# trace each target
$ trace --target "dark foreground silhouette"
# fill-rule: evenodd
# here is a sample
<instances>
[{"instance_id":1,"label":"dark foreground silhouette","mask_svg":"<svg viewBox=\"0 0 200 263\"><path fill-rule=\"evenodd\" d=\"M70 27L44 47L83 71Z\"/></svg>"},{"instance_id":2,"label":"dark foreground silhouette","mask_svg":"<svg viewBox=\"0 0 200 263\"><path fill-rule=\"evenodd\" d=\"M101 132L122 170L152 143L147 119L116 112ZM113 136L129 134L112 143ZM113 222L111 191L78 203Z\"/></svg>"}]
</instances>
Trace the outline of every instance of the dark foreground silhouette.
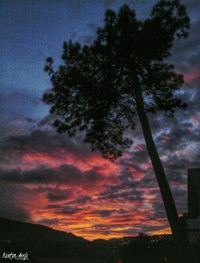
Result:
<instances>
[{"instance_id":1,"label":"dark foreground silhouette","mask_svg":"<svg viewBox=\"0 0 200 263\"><path fill-rule=\"evenodd\" d=\"M189 243L183 227L180 223L176 206L165 172L163 165L158 153L151 129L151 124L148 117L149 113L163 112L166 116L172 117L177 110L186 108L186 104L178 97L176 91L184 84L184 77L176 71L173 64L169 64L166 60L171 54L171 50L176 39L187 37L189 32L189 18L185 7L180 0L159 0L153 7L149 17L142 21L136 16L136 11L127 5L122 5L118 12L107 10L105 14L103 27L97 29L94 39L89 45L69 40L63 44L62 61L60 65L55 67L53 59L48 56L45 70L49 75L52 87L43 95L43 101L50 106L50 113L57 117L53 124L59 133L66 133L71 137L84 130L84 141L90 144L92 149L100 151L105 158L114 161L130 147L134 133L130 136L128 135L135 127L140 122L147 150L160 190L168 221L177 244L177 251L181 256L181 263L193 263L192 256Z\"/></svg>"},{"instance_id":2,"label":"dark foreground silhouette","mask_svg":"<svg viewBox=\"0 0 200 263\"><path fill-rule=\"evenodd\" d=\"M163 263L167 262L172 263L181 263L180 259L177 256L177 249L174 243L171 235L149 236L128 237L117 239L89 241L73 234L55 230L41 225L29 224L7 219L0 219L0 262L11 262L46 263L46 262L61 263L67 262L68 263ZM9 257L19 256L21 252L22 256L28 254L28 259L26 260L26 256L20 260L5 258L6 256ZM195 243L197 252L200 247L200 242Z\"/></svg>"}]
</instances>

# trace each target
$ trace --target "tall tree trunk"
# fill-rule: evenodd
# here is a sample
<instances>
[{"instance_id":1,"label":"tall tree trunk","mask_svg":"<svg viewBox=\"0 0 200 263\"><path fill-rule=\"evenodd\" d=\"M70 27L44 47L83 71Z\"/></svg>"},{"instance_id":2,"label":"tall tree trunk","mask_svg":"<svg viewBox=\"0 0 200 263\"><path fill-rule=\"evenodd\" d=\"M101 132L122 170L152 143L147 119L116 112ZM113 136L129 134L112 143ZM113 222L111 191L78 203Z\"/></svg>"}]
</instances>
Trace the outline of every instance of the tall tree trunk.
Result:
<instances>
[{"instance_id":1,"label":"tall tree trunk","mask_svg":"<svg viewBox=\"0 0 200 263\"><path fill-rule=\"evenodd\" d=\"M154 142L149 123L147 116L145 112L142 93L141 89L137 84L134 86L137 112L140 120L148 153L149 154L154 171L160 190L161 194L164 204L167 216L171 229L173 235L178 244L182 260L181 263L186 263L193 262L189 246L189 242L186 236L185 232L178 216L177 210L175 204L165 173L162 163L160 159Z\"/></svg>"}]
</instances>

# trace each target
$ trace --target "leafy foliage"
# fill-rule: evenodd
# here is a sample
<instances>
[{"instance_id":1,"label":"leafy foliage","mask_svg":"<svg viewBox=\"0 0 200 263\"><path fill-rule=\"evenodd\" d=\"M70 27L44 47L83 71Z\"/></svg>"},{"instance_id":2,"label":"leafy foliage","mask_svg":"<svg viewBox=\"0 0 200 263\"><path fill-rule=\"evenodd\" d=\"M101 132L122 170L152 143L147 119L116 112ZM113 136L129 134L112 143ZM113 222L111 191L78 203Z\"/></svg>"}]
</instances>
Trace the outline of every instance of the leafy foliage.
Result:
<instances>
[{"instance_id":1,"label":"leafy foliage","mask_svg":"<svg viewBox=\"0 0 200 263\"><path fill-rule=\"evenodd\" d=\"M104 21L104 27L97 29L95 40L89 45L83 45L73 41L64 42L62 58L63 63L54 71L52 58L48 58L45 69L51 77L52 89L43 96L44 102L51 105L51 113L57 114L58 118L54 124L59 133L68 132L69 136L75 135L77 129L86 131L85 141L91 143L93 150L97 149L101 151L104 157L114 161L131 144L131 140L123 134L128 129L134 129L135 125L134 118L137 113L135 99L135 75L137 75L144 100L144 107L146 112L156 112L160 110L164 111L167 116L172 116L175 110L187 106L174 96L174 92L183 84L183 76L175 72L173 65L169 65L163 62L170 54L174 39L188 36L189 20L184 6L177 0L160 0L153 8L150 17L144 21L140 21L136 17L135 11L130 9L128 5L122 6L118 13L111 10L107 10Z\"/></svg>"}]
</instances>

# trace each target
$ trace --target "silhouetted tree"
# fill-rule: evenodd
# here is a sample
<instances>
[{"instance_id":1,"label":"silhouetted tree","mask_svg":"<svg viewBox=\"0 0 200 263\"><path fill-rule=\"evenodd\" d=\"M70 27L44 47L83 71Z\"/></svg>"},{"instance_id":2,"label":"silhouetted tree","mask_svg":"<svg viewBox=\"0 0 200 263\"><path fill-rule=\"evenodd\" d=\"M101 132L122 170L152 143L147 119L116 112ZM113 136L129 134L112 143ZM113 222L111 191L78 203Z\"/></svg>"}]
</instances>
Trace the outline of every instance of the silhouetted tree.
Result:
<instances>
[{"instance_id":1,"label":"silhouetted tree","mask_svg":"<svg viewBox=\"0 0 200 263\"><path fill-rule=\"evenodd\" d=\"M161 0L153 7L150 17L143 21L138 20L134 11L127 5L122 6L118 13L107 9L104 27L97 29L96 37L90 46L70 41L64 42L62 55L63 63L54 71L52 58L48 58L45 69L51 77L52 89L43 96L44 102L51 105L51 113L57 114L58 119L53 123L59 133L67 132L71 136L75 135L77 130L85 130L85 141L91 144L93 150L98 149L106 159L113 161L123 153L131 144L131 140L124 134L126 130L134 129L135 125L134 116L138 115L142 128L147 148L160 189L169 223L173 234L186 252L187 241L179 221L178 215L171 191L166 178L164 170L153 139L148 119L146 113L162 111L168 116L172 116L177 109L185 108L187 106L173 94L183 83L183 76L174 72L174 66L163 62L170 54L170 50L175 39L188 36L189 19L184 6L177 0ZM186 255L186 263L188 259Z\"/></svg>"}]
</instances>

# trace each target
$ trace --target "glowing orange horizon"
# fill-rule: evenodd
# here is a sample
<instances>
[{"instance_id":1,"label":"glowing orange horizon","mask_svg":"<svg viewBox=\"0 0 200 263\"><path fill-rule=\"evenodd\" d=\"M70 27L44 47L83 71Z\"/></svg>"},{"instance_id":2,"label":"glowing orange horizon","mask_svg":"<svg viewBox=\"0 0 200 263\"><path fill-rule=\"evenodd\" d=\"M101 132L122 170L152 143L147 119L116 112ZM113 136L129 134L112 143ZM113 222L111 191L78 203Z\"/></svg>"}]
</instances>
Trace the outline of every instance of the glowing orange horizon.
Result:
<instances>
[{"instance_id":1,"label":"glowing orange horizon","mask_svg":"<svg viewBox=\"0 0 200 263\"><path fill-rule=\"evenodd\" d=\"M132 197L125 186L117 188L123 180L121 179L123 171L120 162L114 163L107 161L102 157L92 153L87 156L77 155L64 149L60 148L51 153L29 150L22 152L21 159L20 168L22 172L20 176L24 177L32 171L39 171L40 167L46 167L56 174L49 182L47 175L42 182L38 181L31 177L32 181L24 180L23 186L24 190L15 195L15 201L28 211L33 222L45 225L61 231L70 232L76 235L90 240L101 239L121 238L125 236L137 236L139 231L148 234L166 234L170 233L170 229L166 225L166 220L162 218L156 218L152 204L157 198L154 187L150 189L141 184L138 189L132 189ZM133 161L131 166L127 166L127 171L132 175L127 179L130 183L135 182L137 183L145 177L145 173L151 168L151 162L140 162L140 169L137 169ZM78 171L77 180L73 180L73 174L67 174L68 169L64 170L64 174L60 174L64 165L72 166ZM129 158L130 154L127 151L122 158ZM138 144L137 151L143 150L143 146ZM152 227L156 230L148 231L148 226ZM61 180L57 180L55 176L61 176ZM140 198L136 197L138 192L141 192ZM16 162L16 168L20 164ZM41 173L39 178L43 178ZM169 140L164 137L163 140Z\"/></svg>"}]
</instances>

